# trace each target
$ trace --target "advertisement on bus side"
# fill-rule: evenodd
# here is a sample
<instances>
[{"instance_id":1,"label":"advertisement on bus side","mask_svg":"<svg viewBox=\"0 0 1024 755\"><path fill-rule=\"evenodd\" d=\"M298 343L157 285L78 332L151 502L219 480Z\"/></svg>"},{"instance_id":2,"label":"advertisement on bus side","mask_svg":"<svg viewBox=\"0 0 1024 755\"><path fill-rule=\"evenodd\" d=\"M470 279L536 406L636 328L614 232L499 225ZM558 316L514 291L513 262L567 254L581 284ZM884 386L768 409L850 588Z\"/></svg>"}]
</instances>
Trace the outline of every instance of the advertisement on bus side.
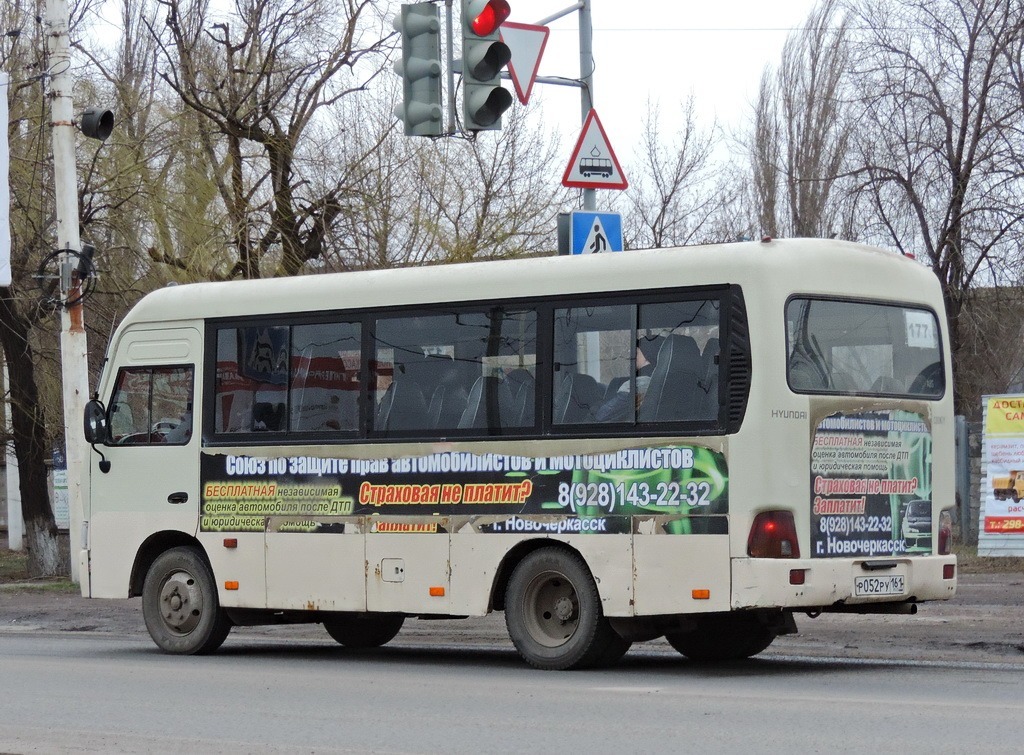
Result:
<instances>
[{"instance_id":1,"label":"advertisement on bus side","mask_svg":"<svg viewBox=\"0 0 1024 755\"><path fill-rule=\"evenodd\" d=\"M250 531L343 532L346 520L371 515L466 516L486 518L477 529L482 532L631 533L635 517L660 517L663 534L727 532L728 474L724 455L701 446L669 445L659 447L626 449L608 453L539 457L449 451L413 457L363 459L311 456L262 457L204 453L202 457L202 505L200 527L202 531ZM437 531L382 521L383 531L408 532Z\"/></svg>"},{"instance_id":2,"label":"advertisement on bus side","mask_svg":"<svg viewBox=\"0 0 1024 755\"><path fill-rule=\"evenodd\" d=\"M840 413L826 417L815 427L811 464L811 555L816 558L889 556L932 553L932 436L921 415L905 411L876 411L846 414Z\"/></svg>"}]
</instances>

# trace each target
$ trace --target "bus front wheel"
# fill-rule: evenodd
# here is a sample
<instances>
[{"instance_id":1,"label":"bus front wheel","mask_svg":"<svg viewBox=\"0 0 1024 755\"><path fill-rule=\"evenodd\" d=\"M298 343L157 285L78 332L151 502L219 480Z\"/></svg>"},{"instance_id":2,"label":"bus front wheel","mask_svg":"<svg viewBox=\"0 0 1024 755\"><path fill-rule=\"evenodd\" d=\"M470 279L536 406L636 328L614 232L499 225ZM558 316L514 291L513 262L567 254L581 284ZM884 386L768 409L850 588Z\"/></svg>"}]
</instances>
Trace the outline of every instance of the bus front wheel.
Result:
<instances>
[{"instance_id":1,"label":"bus front wheel","mask_svg":"<svg viewBox=\"0 0 1024 755\"><path fill-rule=\"evenodd\" d=\"M561 670L609 664L617 660L628 650L630 643L617 634L603 615L596 584L588 568L579 556L559 548L548 547L537 550L525 557L515 569L508 584L505 602L506 625L511 639L522 658L533 667L548 670Z\"/></svg>"},{"instance_id":2,"label":"bus front wheel","mask_svg":"<svg viewBox=\"0 0 1024 755\"><path fill-rule=\"evenodd\" d=\"M148 570L143 587L142 606L146 627L157 646L167 653L192 655L210 653L216 650L226 638L233 624L220 606L213 575L199 552L192 547L179 547L167 551L158 556Z\"/></svg>"},{"instance_id":3,"label":"bus front wheel","mask_svg":"<svg viewBox=\"0 0 1024 755\"><path fill-rule=\"evenodd\" d=\"M696 616L696 628L666 633L666 638L673 648L691 660L698 662L713 662L744 659L755 655L766 649L774 640L776 633L753 614L736 613Z\"/></svg>"},{"instance_id":4,"label":"bus front wheel","mask_svg":"<svg viewBox=\"0 0 1024 755\"><path fill-rule=\"evenodd\" d=\"M323 618L323 625L330 636L341 645L353 649L362 649L379 647L389 643L398 633L404 624L404 616L400 614L378 613L366 613L364 614L348 614Z\"/></svg>"}]
</instances>

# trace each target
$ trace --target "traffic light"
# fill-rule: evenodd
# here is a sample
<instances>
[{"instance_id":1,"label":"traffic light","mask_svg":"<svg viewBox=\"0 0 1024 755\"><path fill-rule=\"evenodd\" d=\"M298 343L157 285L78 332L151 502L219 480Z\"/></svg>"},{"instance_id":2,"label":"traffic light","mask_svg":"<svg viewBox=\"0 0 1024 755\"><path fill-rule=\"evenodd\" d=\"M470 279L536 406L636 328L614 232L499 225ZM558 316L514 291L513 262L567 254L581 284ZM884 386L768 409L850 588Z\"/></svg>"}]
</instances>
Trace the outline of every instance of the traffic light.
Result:
<instances>
[{"instance_id":1,"label":"traffic light","mask_svg":"<svg viewBox=\"0 0 1024 755\"><path fill-rule=\"evenodd\" d=\"M440 41L440 27L438 9L432 2L401 5L401 14L394 17L394 26L401 36L402 58L394 64L395 70L403 78L403 103L395 107L395 116L402 120L406 136L439 136L442 129Z\"/></svg>"},{"instance_id":2,"label":"traffic light","mask_svg":"<svg viewBox=\"0 0 1024 755\"><path fill-rule=\"evenodd\" d=\"M510 6L506 0L462 0L461 10L463 70L463 121L466 130L472 131L501 129L500 116L512 105L512 94L500 86L500 70L511 61L511 52L508 46L499 40L498 29L510 14Z\"/></svg>"}]
</instances>

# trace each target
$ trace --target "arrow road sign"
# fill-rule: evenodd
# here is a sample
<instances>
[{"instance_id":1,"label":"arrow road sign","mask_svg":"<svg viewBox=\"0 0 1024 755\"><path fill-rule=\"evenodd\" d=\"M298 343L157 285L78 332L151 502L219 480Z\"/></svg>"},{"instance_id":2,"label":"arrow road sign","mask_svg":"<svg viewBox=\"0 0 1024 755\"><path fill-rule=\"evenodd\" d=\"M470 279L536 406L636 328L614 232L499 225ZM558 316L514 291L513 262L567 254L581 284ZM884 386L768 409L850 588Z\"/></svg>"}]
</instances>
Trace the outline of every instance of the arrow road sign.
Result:
<instances>
[{"instance_id":1,"label":"arrow road sign","mask_svg":"<svg viewBox=\"0 0 1024 755\"><path fill-rule=\"evenodd\" d=\"M628 183L613 151L595 110L591 109L584 124L583 129L562 179L562 184L568 187L602 189L626 189Z\"/></svg>"}]
</instances>

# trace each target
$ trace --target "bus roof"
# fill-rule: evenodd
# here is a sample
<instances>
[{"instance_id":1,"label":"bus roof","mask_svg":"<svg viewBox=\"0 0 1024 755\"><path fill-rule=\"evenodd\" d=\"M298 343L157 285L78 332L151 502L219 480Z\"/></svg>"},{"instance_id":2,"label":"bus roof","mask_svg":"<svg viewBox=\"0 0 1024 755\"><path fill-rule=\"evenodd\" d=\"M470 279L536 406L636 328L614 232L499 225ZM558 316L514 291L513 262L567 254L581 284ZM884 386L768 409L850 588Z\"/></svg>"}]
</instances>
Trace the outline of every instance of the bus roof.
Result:
<instances>
[{"instance_id":1,"label":"bus roof","mask_svg":"<svg viewBox=\"0 0 1024 755\"><path fill-rule=\"evenodd\" d=\"M809 239L787 239L575 256L556 256L227 282L199 283L171 286L149 293L126 316L121 328L134 324L261 315L470 301L504 301L523 296L551 296L664 287L731 284L769 286L781 297L793 292L873 297L926 304L937 302L938 282L931 270L894 252L844 241ZM898 265L901 273L892 275Z\"/></svg>"}]
</instances>

